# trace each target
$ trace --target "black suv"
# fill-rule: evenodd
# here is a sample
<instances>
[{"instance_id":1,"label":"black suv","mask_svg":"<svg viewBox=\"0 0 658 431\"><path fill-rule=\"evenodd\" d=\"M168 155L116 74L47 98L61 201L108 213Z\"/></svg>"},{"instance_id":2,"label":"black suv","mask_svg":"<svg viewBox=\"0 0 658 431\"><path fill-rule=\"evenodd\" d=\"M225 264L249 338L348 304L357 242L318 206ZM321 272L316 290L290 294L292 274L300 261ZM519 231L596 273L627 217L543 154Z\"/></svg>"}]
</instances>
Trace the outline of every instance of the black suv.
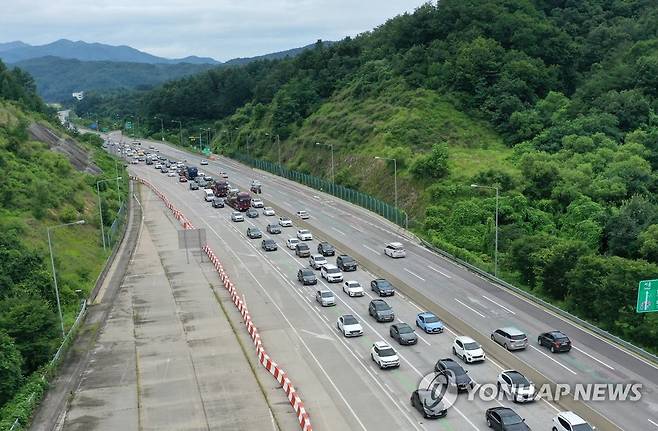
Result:
<instances>
[{"instance_id":1,"label":"black suv","mask_svg":"<svg viewBox=\"0 0 658 431\"><path fill-rule=\"evenodd\" d=\"M348 255L339 255L336 260L336 266L342 270L343 272L356 271L357 267L357 263L355 259Z\"/></svg>"},{"instance_id":2,"label":"black suv","mask_svg":"<svg viewBox=\"0 0 658 431\"><path fill-rule=\"evenodd\" d=\"M297 276L298 280L304 285L313 285L317 284L317 279L315 274L313 270L309 268L303 268L298 271Z\"/></svg>"},{"instance_id":3,"label":"black suv","mask_svg":"<svg viewBox=\"0 0 658 431\"><path fill-rule=\"evenodd\" d=\"M392 309L388 303L381 299L372 299L369 304L369 312L370 316L374 317L378 322L389 322L395 320L395 315Z\"/></svg>"},{"instance_id":4,"label":"black suv","mask_svg":"<svg viewBox=\"0 0 658 431\"><path fill-rule=\"evenodd\" d=\"M327 242L320 242L318 245L317 250L319 254L321 254L326 257L327 256L331 256L335 255L335 249L332 245Z\"/></svg>"},{"instance_id":5,"label":"black suv","mask_svg":"<svg viewBox=\"0 0 658 431\"><path fill-rule=\"evenodd\" d=\"M219 197L215 197L212 202L212 206L215 208L224 208L225 205L224 200L224 199Z\"/></svg>"},{"instance_id":6,"label":"black suv","mask_svg":"<svg viewBox=\"0 0 658 431\"><path fill-rule=\"evenodd\" d=\"M380 296L390 296L394 295L394 289L392 285L387 280L383 279L376 279L371 281L371 290L375 292Z\"/></svg>"},{"instance_id":7,"label":"black suv","mask_svg":"<svg viewBox=\"0 0 658 431\"><path fill-rule=\"evenodd\" d=\"M474 384L467 371L459 364L454 360L450 358L445 358L443 359L439 359L435 365L435 371L443 376L441 381L448 384L452 387L456 388L459 391L464 391L474 387Z\"/></svg>"},{"instance_id":8,"label":"black suv","mask_svg":"<svg viewBox=\"0 0 658 431\"><path fill-rule=\"evenodd\" d=\"M552 353L561 352L569 352L571 349L571 341L566 335L559 331L552 331L550 332L543 333L538 336L538 343L539 345L548 347Z\"/></svg>"},{"instance_id":9,"label":"black suv","mask_svg":"<svg viewBox=\"0 0 658 431\"><path fill-rule=\"evenodd\" d=\"M310 255L310 249L307 244L303 243L297 243L295 247L295 254L299 257L309 257Z\"/></svg>"},{"instance_id":10,"label":"black suv","mask_svg":"<svg viewBox=\"0 0 658 431\"><path fill-rule=\"evenodd\" d=\"M265 251L275 251L279 248L278 247L275 241L271 239L264 239L261 244L261 248Z\"/></svg>"}]
</instances>

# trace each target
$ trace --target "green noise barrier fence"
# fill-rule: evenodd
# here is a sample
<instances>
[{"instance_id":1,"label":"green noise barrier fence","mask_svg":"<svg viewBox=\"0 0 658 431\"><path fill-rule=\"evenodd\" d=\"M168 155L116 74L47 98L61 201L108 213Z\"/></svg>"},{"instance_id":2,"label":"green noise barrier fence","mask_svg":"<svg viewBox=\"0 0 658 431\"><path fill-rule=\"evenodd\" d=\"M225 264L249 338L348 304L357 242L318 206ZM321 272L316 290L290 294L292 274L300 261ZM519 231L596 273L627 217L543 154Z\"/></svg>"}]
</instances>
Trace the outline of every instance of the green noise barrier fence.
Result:
<instances>
[{"instance_id":1,"label":"green noise barrier fence","mask_svg":"<svg viewBox=\"0 0 658 431\"><path fill-rule=\"evenodd\" d=\"M252 158L244 155L239 154L231 156L235 159L252 167L275 174L305 185L315 189L332 195L344 200L360 206L378 214L390 221L402 227L408 227L408 216L406 212L392 205L386 203L366 193L360 192L356 190L336 184L331 181L322 178L286 168L278 164L264 160Z\"/></svg>"}]
</instances>

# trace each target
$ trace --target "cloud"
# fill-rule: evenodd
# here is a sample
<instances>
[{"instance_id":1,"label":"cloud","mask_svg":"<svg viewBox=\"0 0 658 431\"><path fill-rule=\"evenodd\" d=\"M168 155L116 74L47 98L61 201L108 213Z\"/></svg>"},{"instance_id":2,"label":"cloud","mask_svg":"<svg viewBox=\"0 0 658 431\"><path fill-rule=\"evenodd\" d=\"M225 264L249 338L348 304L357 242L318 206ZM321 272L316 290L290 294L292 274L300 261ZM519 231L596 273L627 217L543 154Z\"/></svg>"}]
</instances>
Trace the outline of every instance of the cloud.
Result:
<instances>
[{"instance_id":1,"label":"cloud","mask_svg":"<svg viewBox=\"0 0 658 431\"><path fill-rule=\"evenodd\" d=\"M370 30L396 15L413 10L427 1L425 0L219 0L96 0L92 2L81 0L2 0L0 19L0 42L18 40L33 44L45 44L61 38L119 45L128 45L153 54L168 57L181 57L189 55L209 56L222 60L238 57L246 57L303 46L319 39L337 40ZM6 1L11 1L11 5L2 6Z\"/></svg>"}]
</instances>

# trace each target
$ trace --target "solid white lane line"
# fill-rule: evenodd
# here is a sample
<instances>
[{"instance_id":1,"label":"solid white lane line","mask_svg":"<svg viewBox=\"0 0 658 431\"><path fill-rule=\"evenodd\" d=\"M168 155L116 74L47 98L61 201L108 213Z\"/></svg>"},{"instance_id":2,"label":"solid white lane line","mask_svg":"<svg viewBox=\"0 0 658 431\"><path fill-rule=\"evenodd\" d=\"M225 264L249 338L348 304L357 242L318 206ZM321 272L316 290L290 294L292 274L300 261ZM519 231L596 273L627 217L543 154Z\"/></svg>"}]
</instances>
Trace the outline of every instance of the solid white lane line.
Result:
<instances>
[{"instance_id":1,"label":"solid white lane line","mask_svg":"<svg viewBox=\"0 0 658 431\"><path fill-rule=\"evenodd\" d=\"M499 303L491 299L484 295L482 295L483 298L502 308L508 312L514 315L516 314L516 313Z\"/></svg>"},{"instance_id":2,"label":"solid white lane line","mask_svg":"<svg viewBox=\"0 0 658 431\"><path fill-rule=\"evenodd\" d=\"M434 266L428 265L428 267L429 269L434 271L450 279L451 278L452 278L451 276L438 269L433 267Z\"/></svg>"},{"instance_id":3,"label":"solid white lane line","mask_svg":"<svg viewBox=\"0 0 658 431\"><path fill-rule=\"evenodd\" d=\"M649 422L655 426L658 427L658 423L650 419L648 419Z\"/></svg>"},{"instance_id":4,"label":"solid white lane line","mask_svg":"<svg viewBox=\"0 0 658 431\"><path fill-rule=\"evenodd\" d=\"M381 255L381 253L366 245L367 244L362 244L363 246L364 247L369 250L378 255Z\"/></svg>"},{"instance_id":5,"label":"solid white lane line","mask_svg":"<svg viewBox=\"0 0 658 431\"><path fill-rule=\"evenodd\" d=\"M422 341L429 346L431 346L431 344L418 334L417 333L418 338Z\"/></svg>"},{"instance_id":6,"label":"solid white lane line","mask_svg":"<svg viewBox=\"0 0 658 431\"><path fill-rule=\"evenodd\" d=\"M422 281L424 282L425 280L424 278L413 272L406 268L403 268L403 270L412 275L416 277Z\"/></svg>"},{"instance_id":7,"label":"solid white lane line","mask_svg":"<svg viewBox=\"0 0 658 431\"><path fill-rule=\"evenodd\" d=\"M571 373L575 375L577 375L578 374L560 362L551 357L545 353L541 351L535 347L531 345L529 346L539 353L547 358L565 369Z\"/></svg>"},{"instance_id":8,"label":"solid white lane line","mask_svg":"<svg viewBox=\"0 0 658 431\"><path fill-rule=\"evenodd\" d=\"M455 298L454 300L459 303L465 307L469 309L483 318L485 318L487 317L473 308L464 303L458 299Z\"/></svg>"},{"instance_id":9,"label":"solid white lane line","mask_svg":"<svg viewBox=\"0 0 658 431\"><path fill-rule=\"evenodd\" d=\"M592 359L597 362L610 369L610 370L614 370L614 368L590 354L583 350L577 347L572 345L572 348L584 354Z\"/></svg>"},{"instance_id":10,"label":"solid white lane line","mask_svg":"<svg viewBox=\"0 0 658 431\"><path fill-rule=\"evenodd\" d=\"M343 232L334 227L332 227L330 228L342 235L344 236L347 235Z\"/></svg>"}]
</instances>

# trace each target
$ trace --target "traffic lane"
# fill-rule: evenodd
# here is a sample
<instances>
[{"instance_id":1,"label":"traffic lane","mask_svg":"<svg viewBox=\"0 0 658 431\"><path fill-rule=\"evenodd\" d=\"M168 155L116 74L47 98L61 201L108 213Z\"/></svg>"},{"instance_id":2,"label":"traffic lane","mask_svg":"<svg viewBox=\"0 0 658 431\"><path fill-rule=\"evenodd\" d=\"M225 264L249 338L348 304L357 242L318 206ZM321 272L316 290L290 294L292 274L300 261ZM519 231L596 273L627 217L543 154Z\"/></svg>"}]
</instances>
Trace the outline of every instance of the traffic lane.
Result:
<instances>
[{"instance_id":1,"label":"traffic lane","mask_svg":"<svg viewBox=\"0 0 658 431\"><path fill-rule=\"evenodd\" d=\"M289 296L290 290L273 282L273 278L266 274L261 280L258 274L265 274L262 267L257 264L255 269L247 271L253 275L251 283L257 280L260 285L267 286L268 291L281 293L283 299L279 302L273 295L269 295L269 303L261 310L258 302L251 299L257 295L244 293L251 312L256 321L267 348L274 359L286 355L286 351L276 352L281 345L286 345L304 343L311 347L308 352L321 360L323 368L331 374L331 383L335 382L340 389L337 394L339 398L350 393L348 406L355 405L354 411L366 412L373 408L380 412L390 405L387 399L379 406L372 404L379 394L374 392L364 397L362 388L373 386L372 382L360 382L359 375L352 375L342 365L346 362L334 351L329 353L322 350L327 347L325 339L316 337L312 334L321 334L322 327L309 325L314 315L306 313L300 316L300 306ZM220 242L221 246L218 250L233 250L236 254L235 268L248 269L252 262L237 258L244 250L245 241L242 234L222 225L222 238L226 243ZM281 309L284 317L292 322L291 329L295 327L309 327L309 336L301 335L298 340L288 339L288 335L284 333L273 334L267 331L271 324L281 330L279 322L282 318L274 316L273 322L263 318L272 315L271 304L276 302ZM313 369L312 364L304 363L297 369L294 364L281 362L299 387L301 395L307 394L304 400L308 399L310 379L300 377L306 375L305 370ZM362 413L356 416L370 428L376 426L382 429L415 429L409 426L395 425L395 428L387 428L397 423L396 417L379 414L362 418ZM305 401L309 408L316 427L325 422L333 428L337 425L332 413L327 411L325 406L314 407L315 397L310 401ZM206 221L212 217L205 214L198 214L191 204L186 210L187 203L172 201L180 207L197 226L207 223L206 229L213 227ZM233 277L237 286L244 292L248 286L247 280L239 281ZM268 339L274 338L273 335L281 337L281 343L268 343ZM359 400L352 399L352 394L368 403L359 407ZM348 428L340 429L359 429L359 423L354 423ZM302 355L295 355L294 360L298 358L303 359ZM225 268L229 268L230 263L224 262ZM326 415L326 421L320 420ZM337 370L340 374L334 375Z\"/></svg>"},{"instance_id":2,"label":"traffic lane","mask_svg":"<svg viewBox=\"0 0 658 431\"><path fill-rule=\"evenodd\" d=\"M471 417L476 417L481 414L481 412L487 407L485 406L479 407L479 408L472 403L469 403L469 407L476 407L476 411L470 412L469 412L468 416ZM408 386L404 392L406 393L402 396L402 402L405 399L407 394L410 393L410 388L409 390ZM291 257L291 259L294 263L296 259ZM240 231L236 231L238 232L238 236L241 236ZM385 338L383 333L381 338ZM363 353L365 353L366 357L367 355L367 351Z\"/></svg>"}]
</instances>

